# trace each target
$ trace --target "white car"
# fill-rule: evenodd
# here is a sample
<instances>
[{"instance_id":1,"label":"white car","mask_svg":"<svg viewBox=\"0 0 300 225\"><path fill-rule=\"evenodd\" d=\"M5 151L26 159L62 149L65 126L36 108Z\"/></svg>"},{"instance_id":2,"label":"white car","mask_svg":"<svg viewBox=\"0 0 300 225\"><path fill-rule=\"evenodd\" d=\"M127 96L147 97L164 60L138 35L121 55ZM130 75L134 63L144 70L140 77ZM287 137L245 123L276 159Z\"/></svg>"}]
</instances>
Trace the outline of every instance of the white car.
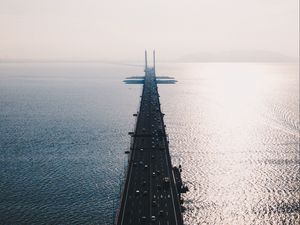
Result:
<instances>
[{"instance_id":1,"label":"white car","mask_svg":"<svg viewBox=\"0 0 300 225\"><path fill-rule=\"evenodd\" d=\"M156 221L156 217L155 216L151 216L151 221L154 222Z\"/></svg>"}]
</instances>

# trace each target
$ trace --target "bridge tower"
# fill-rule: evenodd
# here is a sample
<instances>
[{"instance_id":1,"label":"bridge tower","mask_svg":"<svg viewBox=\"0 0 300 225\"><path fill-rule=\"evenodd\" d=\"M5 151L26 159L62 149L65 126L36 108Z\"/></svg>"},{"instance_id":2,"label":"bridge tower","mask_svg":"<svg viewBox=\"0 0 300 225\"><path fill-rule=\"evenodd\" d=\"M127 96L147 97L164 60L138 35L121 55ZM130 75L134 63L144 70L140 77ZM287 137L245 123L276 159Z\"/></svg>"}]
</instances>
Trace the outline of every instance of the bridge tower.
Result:
<instances>
[{"instance_id":1,"label":"bridge tower","mask_svg":"<svg viewBox=\"0 0 300 225\"><path fill-rule=\"evenodd\" d=\"M154 75L155 73L155 50L153 50L153 65Z\"/></svg>"},{"instance_id":2,"label":"bridge tower","mask_svg":"<svg viewBox=\"0 0 300 225\"><path fill-rule=\"evenodd\" d=\"M144 70L146 73L147 69L147 50L145 50L145 70Z\"/></svg>"}]
</instances>

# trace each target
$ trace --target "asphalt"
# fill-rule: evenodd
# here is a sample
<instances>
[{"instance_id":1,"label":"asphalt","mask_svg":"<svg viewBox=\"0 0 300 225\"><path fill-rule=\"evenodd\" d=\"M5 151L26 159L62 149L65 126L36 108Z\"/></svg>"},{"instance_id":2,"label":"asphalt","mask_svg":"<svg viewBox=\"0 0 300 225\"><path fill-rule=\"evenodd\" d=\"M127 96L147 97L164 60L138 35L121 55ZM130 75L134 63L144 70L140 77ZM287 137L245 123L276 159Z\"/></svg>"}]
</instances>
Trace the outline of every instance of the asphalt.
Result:
<instances>
[{"instance_id":1,"label":"asphalt","mask_svg":"<svg viewBox=\"0 0 300 225\"><path fill-rule=\"evenodd\" d=\"M137 115L136 129L132 135L133 143L130 152L126 178L121 197L120 207L117 214L115 224L120 225L155 224L160 225L183 225L179 196L176 186L169 152L168 139L166 135L163 117L164 115L161 111L156 79L154 69L149 68L145 72L145 77L140 105L140 109Z\"/></svg>"}]
</instances>

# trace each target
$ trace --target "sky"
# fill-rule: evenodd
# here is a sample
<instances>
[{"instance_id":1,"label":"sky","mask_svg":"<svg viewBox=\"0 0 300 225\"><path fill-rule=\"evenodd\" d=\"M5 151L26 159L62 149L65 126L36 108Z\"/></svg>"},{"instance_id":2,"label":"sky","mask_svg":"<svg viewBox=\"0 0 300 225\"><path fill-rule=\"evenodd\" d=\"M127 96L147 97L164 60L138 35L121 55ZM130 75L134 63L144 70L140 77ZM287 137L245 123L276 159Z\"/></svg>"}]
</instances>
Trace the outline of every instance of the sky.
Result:
<instances>
[{"instance_id":1,"label":"sky","mask_svg":"<svg viewBox=\"0 0 300 225\"><path fill-rule=\"evenodd\" d=\"M235 54L249 52L254 55L263 52L268 55L277 54L292 58L298 58L299 22L299 5L298 0L183 0L61 0L0 0L0 59L42 59L65 60L99 60L124 61L137 60L143 57L144 49L156 49L159 59L164 60L189 59L198 54L213 54L228 57L224 52Z\"/></svg>"}]
</instances>

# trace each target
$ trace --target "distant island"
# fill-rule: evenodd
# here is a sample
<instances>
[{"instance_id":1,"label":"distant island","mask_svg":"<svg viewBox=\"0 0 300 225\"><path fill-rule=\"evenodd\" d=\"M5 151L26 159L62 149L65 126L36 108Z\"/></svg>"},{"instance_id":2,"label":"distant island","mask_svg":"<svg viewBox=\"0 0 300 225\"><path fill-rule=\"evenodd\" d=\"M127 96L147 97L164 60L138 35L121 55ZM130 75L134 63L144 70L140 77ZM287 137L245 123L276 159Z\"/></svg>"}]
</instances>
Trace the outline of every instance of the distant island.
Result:
<instances>
[{"instance_id":1,"label":"distant island","mask_svg":"<svg viewBox=\"0 0 300 225\"><path fill-rule=\"evenodd\" d=\"M238 50L234 51L225 51L213 53L207 52L198 52L190 54L185 55L177 59L176 61L181 62L298 62L299 60L298 58L294 57L287 56L283 54L277 52L258 50Z\"/></svg>"}]
</instances>

